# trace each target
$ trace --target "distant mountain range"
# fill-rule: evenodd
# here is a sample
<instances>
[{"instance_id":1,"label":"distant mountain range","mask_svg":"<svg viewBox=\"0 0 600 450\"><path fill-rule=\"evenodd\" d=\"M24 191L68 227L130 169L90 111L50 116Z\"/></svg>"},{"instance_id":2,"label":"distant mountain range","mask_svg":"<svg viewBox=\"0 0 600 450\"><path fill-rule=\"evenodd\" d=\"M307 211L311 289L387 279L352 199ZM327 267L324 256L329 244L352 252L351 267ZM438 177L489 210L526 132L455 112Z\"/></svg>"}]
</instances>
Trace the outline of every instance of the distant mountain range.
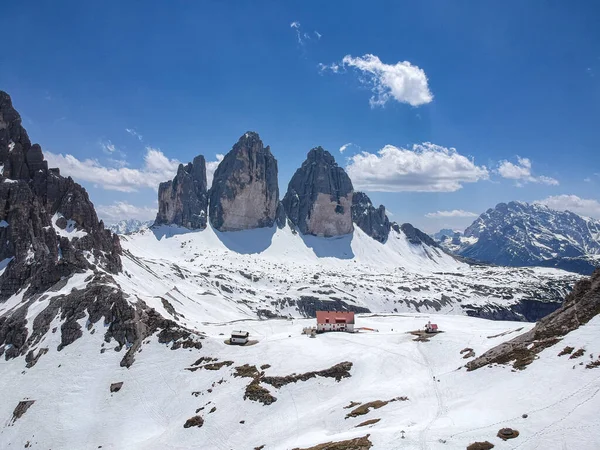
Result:
<instances>
[{"instance_id":1,"label":"distant mountain range","mask_svg":"<svg viewBox=\"0 0 600 450\"><path fill-rule=\"evenodd\" d=\"M508 266L536 266L555 267L583 274L591 274L595 267L600 266L600 221L580 216L568 211L557 211L540 204L532 204L516 202L502 203L480 215L463 233L454 233L450 235L449 230L442 230L434 235L442 247L452 253L479 261Z\"/></svg>"},{"instance_id":2,"label":"distant mountain range","mask_svg":"<svg viewBox=\"0 0 600 450\"><path fill-rule=\"evenodd\" d=\"M154 221L142 221L134 219L125 219L108 226L106 227L114 233L119 235L130 234L137 231L148 228L152 225Z\"/></svg>"}]
</instances>

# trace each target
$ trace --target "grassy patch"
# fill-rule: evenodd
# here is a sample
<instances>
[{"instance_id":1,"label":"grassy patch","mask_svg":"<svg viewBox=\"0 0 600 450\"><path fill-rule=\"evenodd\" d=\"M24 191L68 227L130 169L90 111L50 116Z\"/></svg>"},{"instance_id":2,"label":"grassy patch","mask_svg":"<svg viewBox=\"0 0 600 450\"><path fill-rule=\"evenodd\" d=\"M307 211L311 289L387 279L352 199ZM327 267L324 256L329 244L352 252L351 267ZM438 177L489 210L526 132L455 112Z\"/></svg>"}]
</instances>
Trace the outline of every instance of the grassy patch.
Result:
<instances>
[{"instance_id":1,"label":"grassy patch","mask_svg":"<svg viewBox=\"0 0 600 450\"><path fill-rule=\"evenodd\" d=\"M487 441L483 441L485 442L477 442L470 444L467 448L467 450L490 450L494 448L494 445Z\"/></svg>"},{"instance_id":2,"label":"grassy patch","mask_svg":"<svg viewBox=\"0 0 600 450\"><path fill-rule=\"evenodd\" d=\"M409 399L406 397L399 397L386 401L377 400L363 404L357 407L347 414L345 418L355 417L368 414L372 409L378 409L392 402L399 401L406 401Z\"/></svg>"},{"instance_id":3,"label":"grassy patch","mask_svg":"<svg viewBox=\"0 0 600 450\"><path fill-rule=\"evenodd\" d=\"M558 356L562 356L573 353L574 347L566 346L558 355Z\"/></svg>"},{"instance_id":4,"label":"grassy patch","mask_svg":"<svg viewBox=\"0 0 600 450\"><path fill-rule=\"evenodd\" d=\"M245 401L247 399L260 402L265 405L269 405L277 401L277 398L272 395L267 389L260 385L260 380L257 376L246 388L244 397Z\"/></svg>"},{"instance_id":5,"label":"grassy patch","mask_svg":"<svg viewBox=\"0 0 600 450\"><path fill-rule=\"evenodd\" d=\"M585 353L585 349L581 348L580 348L571 355L569 359L575 359L580 357L584 355Z\"/></svg>"},{"instance_id":6,"label":"grassy patch","mask_svg":"<svg viewBox=\"0 0 600 450\"><path fill-rule=\"evenodd\" d=\"M379 418L375 418L377 419L371 419L363 422L355 426L355 428L371 425L376 423L380 421L381 419Z\"/></svg>"},{"instance_id":7,"label":"grassy patch","mask_svg":"<svg viewBox=\"0 0 600 450\"><path fill-rule=\"evenodd\" d=\"M244 364L244 365L236 367L235 368L234 377L240 377L253 378L257 377L259 374L259 372L255 365Z\"/></svg>"},{"instance_id":8,"label":"grassy patch","mask_svg":"<svg viewBox=\"0 0 600 450\"><path fill-rule=\"evenodd\" d=\"M302 449L298 448L294 448L293 450L369 450L373 445L369 438L370 435L366 435L366 436L349 440L334 442L329 442L321 444L311 447Z\"/></svg>"},{"instance_id":9,"label":"grassy patch","mask_svg":"<svg viewBox=\"0 0 600 450\"><path fill-rule=\"evenodd\" d=\"M204 423L204 421L202 417L198 415L187 420L184 425L184 428L197 427L202 427Z\"/></svg>"}]
</instances>

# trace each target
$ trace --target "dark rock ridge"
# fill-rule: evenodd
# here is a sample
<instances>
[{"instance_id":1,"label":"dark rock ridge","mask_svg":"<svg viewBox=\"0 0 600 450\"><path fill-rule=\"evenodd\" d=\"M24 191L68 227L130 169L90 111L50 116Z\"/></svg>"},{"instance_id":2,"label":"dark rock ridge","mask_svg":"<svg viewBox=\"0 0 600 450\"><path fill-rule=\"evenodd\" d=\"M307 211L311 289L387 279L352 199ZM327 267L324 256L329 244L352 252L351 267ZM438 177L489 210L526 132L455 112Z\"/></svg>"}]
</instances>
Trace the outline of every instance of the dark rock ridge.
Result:
<instances>
[{"instance_id":1,"label":"dark rock ridge","mask_svg":"<svg viewBox=\"0 0 600 450\"><path fill-rule=\"evenodd\" d=\"M302 234L330 237L348 234L353 232L352 211L353 184L343 168L339 167L332 155L321 147L315 147L308 153L307 158L293 176L289 184L283 203L287 216Z\"/></svg>"},{"instance_id":2,"label":"dark rock ridge","mask_svg":"<svg viewBox=\"0 0 600 450\"><path fill-rule=\"evenodd\" d=\"M21 289L25 287L24 299L28 299L34 294L45 290L63 278L77 272L99 269L114 273L121 271L120 248L118 237L107 230L98 218L86 191L71 179L61 176L58 169L49 169L39 145L31 143L25 130L21 124L21 117L13 107L9 95L0 90L0 164L2 172L0 176L0 260L6 268L0 277L0 303Z\"/></svg>"},{"instance_id":3,"label":"dark rock ridge","mask_svg":"<svg viewBox=\"0 0 600 450\"><path fill-rule=\"evenodd\" d=\"M277 213L279 202L278 173L277 163L270 150L269 146L265 147L256 132L246 132L238 141L220 163L215 172L210 194L210 220L213 227L220 231L235 231L273 226L277 218L281 219Z\"/></svg>"},{"instance_id":4,"label":"dark rock ridge","mask_svg":"<svg viewBox=\"0 0 600 450\"><path fill-rule=\"evenodd\" d=\"M566 296L563 306L540 320L533 329L510 341L501 344L488 351L481 356L469 362L466 366L468 370L474 370L492 364L505 364L512 363L515 368L522 369L535 360L537 354L543 350L558 343L563 336L587 323L594 317L600 313L600 270L596 270L590 278L586 278L578 282L571 293Z\"/></svg>"},{"instance_id":5,"label":"dark rock ridge","mask_svg":"<svg viewBox=\"0 0 600 450\"><path fill-rule=\"evenodd\" d=\"M484 213L466 229L463 236L454 236L451 241L445 240L443 244L447 249L459 255L476 260L509 266L542 266L555 267L588 275L600 264L600 221L583 217L568 211L555 211L543 205L518 202L501 203Z\"/></svg>"},{"instance_id":6,"label":"dark rock ridge","mask_svg":"<svg viewBox=\"0 0 600 450\"><path fill-rule=\"evenodd\" d=\"M0 315L0 355L8 359L25 355L26 367L33 367L49 349L41 344L46 333L58 331L58 327L50 331L51 322L59 316L61 341L57 350L61 350L81 337L84 331L79 323L87 316L87 329L94 333L93 325L103 319L105 342L117 341L117 350L127 349L120 365L130 366L144 338L160 330L159 342L177 341L172 345L197 346L192 340L192 333L165 319L139 299L132 299L123 292L112 276L122 270L120 242L118 236L104 229L85 190L71 179L61 176L58 169L49 169L38 144L32 145L8 94L0 91L0 222L0 269L4 269L0 276L0 304L18 292L20 302ZM40 302L46 305L36 316L27 319L29 307ZM60 292L76 275L82 279L70 291Z\"/></svg>"},{"instance_id":7,"label":"dark rock ridge","mask_svg":"<svg viewBox=\"0 0 600 450\"><path fill-rule=\"evenodd\" d=\"M176 175L173 180L160 183L158 195L159 210L154 225L174 224L192 229L204 229L207 224L208 198L207 186L206 165L204 157L200 155L194 158L193 162L186 165L180 164Z\"/></svg>"},{"instance_id":8,"label":"dark rock ridge","mask_svg":"<svg viewBox=\"0 0 600 450\"><path fill-rule=\"evenodd\" d=\"M436 248L440 248L439 244L434 241L429 235L416 228L412 225L408 223L400 225L400 230L405 234L409 242L412 244L418 245L423 244L432 247Z\"/></svg>"},{"instance_id":9,"label":"dark rock ridge","mask_svg":"<svg viewBox=\"0 0 600 450\"><path fill-rule=\"evenodd\" d=\"M390 231L391 225L385 211L385 207L381 205L377 208L374 207L369 197L364 192L355 192L352 201L352 220L360 229L377 241L384 243L387 239Z\"/></svg>"}]
</instances>

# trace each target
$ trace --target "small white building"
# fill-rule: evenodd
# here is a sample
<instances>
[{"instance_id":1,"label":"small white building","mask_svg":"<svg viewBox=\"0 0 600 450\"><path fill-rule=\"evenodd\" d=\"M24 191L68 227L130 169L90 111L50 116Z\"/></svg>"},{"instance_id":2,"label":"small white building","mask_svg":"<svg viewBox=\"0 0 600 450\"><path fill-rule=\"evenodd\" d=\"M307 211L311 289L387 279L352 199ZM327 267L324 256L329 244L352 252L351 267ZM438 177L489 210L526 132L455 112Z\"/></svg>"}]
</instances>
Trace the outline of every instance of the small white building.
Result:
<instances>
[{"instance_id":1,"label":"small white building","mask_svg":"<svg viewBox=\"0 0 600 450\"><path fill-rule=\"evenodd\" d=\"M249 333L249 332L239 330L241 331L232 331L230 341L231 344L236 344L243 345L248 343Z\"/></svg>"}]
</instances>

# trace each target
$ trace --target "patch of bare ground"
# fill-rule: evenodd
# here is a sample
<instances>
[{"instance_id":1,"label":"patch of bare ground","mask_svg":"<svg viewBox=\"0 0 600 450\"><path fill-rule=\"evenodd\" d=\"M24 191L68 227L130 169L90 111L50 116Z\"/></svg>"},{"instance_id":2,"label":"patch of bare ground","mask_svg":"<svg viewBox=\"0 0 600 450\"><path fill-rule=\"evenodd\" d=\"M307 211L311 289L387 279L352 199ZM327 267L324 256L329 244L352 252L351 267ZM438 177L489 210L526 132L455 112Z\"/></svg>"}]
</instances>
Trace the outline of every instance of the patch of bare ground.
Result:
<instances>
[{"instance_id":1,"label":"patch of bare ground","mask_svg":"<svg viewBox=\"0 0 600 450\"><path fill-rule=\"evenodd\" d=\"M361 402L357 402L351 401L352 402L348 405L344 407L344 409L348 409L353 408L361 404Z\"/></svg>"},{"instance_id":2,"label":"patch of bare ground","mask_svg":"<svg viewBox=\"0 0 600 450\"><path fill-rule=\"evenodd\" d=\"M347 414L345 418L357 417L369 413L371 409L378 409L392 402L399 401L407 401L409 397L398 397L393 399L385 401L377 400L365 403L357 407Z\"/></svg>"},{"instance_id":3,"label":"patch of bare ground","mask_svg":"<svg viewBox=\"0 0 600 450\"><path fill-rule=\"evenodd\" d=\"M203 365L194 367L187 368L185 369L193 372L200 369L210 370L214 371L219 370L223 367L226 366L230 366L234 364L234 362L232 361L220 361L222 362L217 362L207 363Z\"/></svg>"},{"instance_id":4,"label":"patch of bare ground","mask_svg":"<svg viewBox=\"0 0 600 450\"><path fill-rule=\"evenodd\" d=\"M234 373L234 377L250 378L254 378L260 375L260 373L256 367L257 366L246 364L234 368L235 372Z\"/></svg>"},{"instance_id":5,"label":"patch of bare ground","mask_svg":"<svg viewBox=\"0 0 600 450\"><path fill-rule=\"evenodd\" d=\"M471 348L466 348L462 350L461 349L460 354L463 355L463 359L467 359L475 356L475 353L473 349Z\"/></svg>"},{"instance_id":6,"label":"patch of bare ground","mask_svg":"<svg viewBox=\"0 0 600 450\"><path fill-rule=\"evenodd\" d=\"M26 412L35 402L35 400L24 400L19 402L15 409L14 408L12 419L11 417L10 425L14 424L15 421L23 416Z\"/></svg>"},{"instance_id":7,"label":"patch of bare ground","mask_svg":"<svg viewBox=\"0 0 600 450\"><path fill-rule=\"evenodd\" d=\"M558 355L558 356L562 356L573 353L574 347L566 346Z\"/></svg>"},{"instance_id":8,"label":"patch of bare ground","mask_svg":"<svg viewBox=\"0 0 600 450\"><path fill-rule=\"evenodd\" d=\"M519 436L519 431L514 429L508 428L503 428L498 431L498 432L497 436L502 439L506 441L506 440L513 439Z\"/></svg>"},{"instance_id":9,"label":"patch of bare ground","mask_svg":"<svg viewBox=\"0 0 600 450\"><path fill-rule=\"evenodd\" d=\"M243 344L235 344L231 343L230 339L226 339L224 342L225 344L230 345L243 347L246 346L251 346L256 344L260 341L256 340L248 340L247 343Z\"/></svg>"},{"instance_id":10,"label":"patch of bare ground","mask_svg":"<svg viewBox=\"0 0 600 450\"><path fill-rule=\"evenodd\" d=\"M423 330L417 330L408 332L410 334L416 336L416 338L412 340L418 342L429 342L431 338L432 338L439 334L443 333L444 332L440 331L433 333L429 333Z\"/></svg>"},{"instance_id":11,"label":"patch of bare ground","mask_svg":"<svg viewBox=\"0 0 600 450\"><path fill-rule=\"evenodd\" d=\"M470 444L467 448L467 450L490 450L494 448L494 445L488 441L483 441L485 442L477 442Z\"/></svg>"},{"instance_id":12,"label":"patch of bare ground","mask_svg":"<svg viewBox=\"0 0 600 450\"><path fill-rule=\"evenodd\" d=\"M335 365L327 369L319 371L308 372L301 374L293 374L286 376L276 377L272 376L268 377L262 377L261 381L274 387L278 388L291 383L295 383L299 381L306 381L309 379L318 377L333 378L339 382L343 378L351 377L350 372L353 364L347 361Z\"/></svg>"},{"instance_id":13,"label":"patch of bare ground","mask_svg":"<svg viewBox=\"0 0 600 450\"><path fill-rule=\"evenodd\" d=\"M244 400L248 399L251 400L260 402L265 405L269 405L277 401L277 398L272 395L269 390L260 385L260 379L261 378L257 377L247 386L245 391Z\"/></svg>"},{"instance_id":14,"label":"patch of bare ground","mask_svg":"<svg viewBox=\"0 0 600 450\"><path fill-rule=\"evenodd\" d=\"M366 436L349 440L334 442L329 442L317 445L312 447L306 448L295 448L292 450L369 450L373 445L369 438L370 435L366 435Z\"/></svg>"},{"instance_id":15,"label":"patch of bare ground","mask_svg":"<svg viewBox=\"0 0 600 450\"><path fill-rule=\"evenodd\" d=\"M586 369L591 369L595 368L600 367L600 357L595 361L591 362L586 365Z\"/></svg>"},{"instance_id":16,"label":"patch of bare ground","mask_svg":"<svg viewBox=\"0 0 600 450\"><path fill-rule=\"evenodd\" d=\"M202 417L198 415L188 419L183 426L184 428L197 427L202 427L204 423L204 421Z\"/></svg>"},{"instance_id":17,"label":"patch of bare ground","mask_svg":"<svg viewBox=\"0 0 600 450\"><path fill-rule=\"evenodd\" d=\"M378 418L374 418L376 419L371 419L363 422L355 426L355 428L362 427L374 424L380 421L382 419Z\"/></svg>"},{"instance_id":18,"label":"patch of bare ground","mask_svg":"<svg viewBox=\"0 0 600 450\"><path fill-rule=\"evenodd\" d=\"M205 356L203 357L202 357L192 364L192 366L198 366L204 363L208 363L213 361L217 361L218 359L219 358L207 357L209 356Z\"/></svg>"},{"instance_id":19,"label":"patch of bare ground","mask_svg":"<svg viewBox=\"0 0 600 450\"><path fill-rule=\"evenodd\" d=\"M581 348L580 348L571 355L569 359L575 359L580 357L584 355L585 353L585 349Z\"/></svg>"}]
</instances>

